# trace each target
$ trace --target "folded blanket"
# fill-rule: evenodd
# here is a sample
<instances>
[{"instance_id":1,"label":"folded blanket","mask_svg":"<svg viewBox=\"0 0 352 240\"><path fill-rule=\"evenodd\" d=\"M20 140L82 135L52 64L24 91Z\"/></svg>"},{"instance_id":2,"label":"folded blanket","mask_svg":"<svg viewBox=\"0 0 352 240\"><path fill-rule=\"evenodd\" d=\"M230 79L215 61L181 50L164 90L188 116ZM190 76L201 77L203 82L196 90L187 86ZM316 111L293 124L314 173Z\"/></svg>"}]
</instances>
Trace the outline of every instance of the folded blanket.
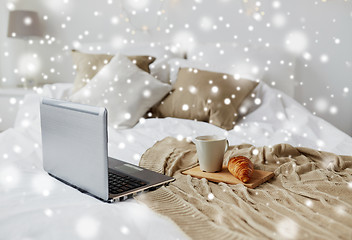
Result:
<instances>
[{"instance_id":1,"label":"folded blanket","mask_svg":"<svg viewBox=\"0 0 352 240\"><path fill-rule=\"evenodd\" d=\"M338 156L334 154L301 147L296 147L286 144L279 144L272 147L257 147L250 145L231 146L225 156L224 160L226 164L230 157L241 155L250 158L256 169L274 171L275 177L268 182L261 185L254 189L248 189L243 184L233 185L228 185L224 183L213 183L206 180L194 178L181 172L197 165L197 159L195 145L186 141L182 141L169 137L157 143L145 152L140 161L140 166L174 177L176 180L168 186L138 196L135 198L160 214L173 220L191 239L352 239L352 156Z\"/></svg>"}]
</instances>

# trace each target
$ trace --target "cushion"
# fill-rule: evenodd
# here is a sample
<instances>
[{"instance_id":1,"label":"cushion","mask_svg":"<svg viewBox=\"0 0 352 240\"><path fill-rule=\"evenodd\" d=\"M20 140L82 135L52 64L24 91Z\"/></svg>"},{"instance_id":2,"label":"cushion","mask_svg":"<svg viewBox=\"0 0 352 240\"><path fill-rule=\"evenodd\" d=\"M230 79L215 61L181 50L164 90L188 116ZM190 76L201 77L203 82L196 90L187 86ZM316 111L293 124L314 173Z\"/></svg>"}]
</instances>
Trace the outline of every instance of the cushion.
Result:
<instances>
[{"instance_id":1,"label":"cushion","mask_svg":"<svg viewBox=\"0 0 352 240\"><path fill-rule=\"evenodd\" d=\"M86 85L70 97L72 101L91 105L105 107L108 111L108 122L111 127L118 128L122 128L131 127L136 124L141 117L155 104L161 100L171 89L170 85L159 81L149 74L139 68L130 61L126 56L118 54L111 59L109 63L102 68Z\"/></svg>"},{"instance_id":2,"label":"cushion","mask_svg":"<svg viewBox=\"0 0 352 240\"><path fill-rule=\"evenodd\" d=\"M163 117L174 117L178 118L191 119L208 122L225 129L229 130L233 128L236 122L238 115L237 110L242 102L252 91L259 83L244 79L236 79L232 76L228 74L206 71L193 68L180 68L173 92L168 95L159 105L153 108L153 112L156 116Z\"/></svg>"},{"instance_id":3,"label":"cushion","mask_svg":"<svg viewBox=\"0 0 352 240\"><path fill-rule=\"evenodd\" d=\"M88 82L101 70L103 66L109 63L113 55L103 54L90 54L84 53L74 50L72 51L73 61L76 66L77 73L74 82L73 90L72 91L73 93L77 91L84 86ZM129 56L128 58L134 62L139 68L149 73L150 73L149 65L156 60L155 58L150 56Z\"/></svg>"},{"instance_id":4,"label":"cushion","mask_svg":"<svg viewBox=\"0 0 352 240\"><path fill-rule=\"evenodd\" d=\"M104 54L111 55L117 52L124 55L131 56L152 56L156 58L154 62L150 64L150 74L162 82L169 83L169 70L168 66L167 61L172 58L178 57L180 58L184 56L184 52L179 52L170 44L163 42L148 42L130 43L126 43L119 41L111 41L109 42L101 42L81 43L75 46L75 48L82 52L92 53L97 54Z\"/></svg>"},{"instance_id":5,"label":"cushion","mask_svg":"<svg viewBox=\"0 0 352 240\"><path fill-rule=\"evenodd\" d=\"M228 71L222 67L227 64L218 62L218 65L211 65L205 62L179 58L173 58L168 61L168 62L170 70L170 82L172 85L176 82L179 70L179 69L184 68L196 68L199 70L203 70L207 71L214 72L226 73L234 75L234 71ZM255 81L259 81L261 78L261 76L255 76L247 74L241 73L237 75L242 78L251 80Z\"/></svg>"},{"instance_id":6,"label":"cushion","mask_svg":"<svg viewBox=\"0 0 352 240\"><path fill-rule=\"evenodd\" d=\"M260 79L270 85L282 91L292 97L294 96L295 83L294 79L295 65L295 57L287 53L285 49L267 45L264 41L262 43L242 44L230 42L225 42L198 44L193 48L187 52L187 58L195 62L207 64L209 71L225 72L233 75L238 73L242 78Z\"/></svg>"}]
</instances>

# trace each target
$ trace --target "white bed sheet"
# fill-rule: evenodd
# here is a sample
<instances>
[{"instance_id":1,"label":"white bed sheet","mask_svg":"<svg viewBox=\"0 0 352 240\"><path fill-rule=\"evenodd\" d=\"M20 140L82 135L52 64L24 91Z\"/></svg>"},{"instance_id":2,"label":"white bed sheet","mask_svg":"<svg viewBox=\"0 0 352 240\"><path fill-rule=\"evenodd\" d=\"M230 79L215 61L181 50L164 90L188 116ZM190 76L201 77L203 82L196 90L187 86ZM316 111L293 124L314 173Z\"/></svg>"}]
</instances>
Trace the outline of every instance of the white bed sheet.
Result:
<instances>
[{"instance_id":1,"label":"white bed sheet","mask_svg":"<svg viewBox=\"0 0 352 240\"><path fill-rule=\"evenodd\" d=\"M158 215L132 199L122 202L111 204L104 203L80 192L48 176L42 168L41 142L39 118L39 95L27 95L17 115L15 127L0 134L0 239L106 239L110 238L121 239L183 239L188 238L170 220ZM275 144L284 142L297 146L309 147L346 155L352 155L352 138L321 119L314 116L293 100L282 93L260 83L256 90L257 97L261 99L261 104L250 108L245 118L241 120L233 130L227 131L207 123L175 118L155 119L145 119L132 128L123 130L116 130L109 128L109 155L138 165L140 156L157 141L169 136L180 138L186 137L190 140L197 135L216 134L227 136L231 145L243 143L250 143L258 146ZM44 87L43 95L61 99L68 95L71 84L55 84Z\"/></svg>"}]
</instances>

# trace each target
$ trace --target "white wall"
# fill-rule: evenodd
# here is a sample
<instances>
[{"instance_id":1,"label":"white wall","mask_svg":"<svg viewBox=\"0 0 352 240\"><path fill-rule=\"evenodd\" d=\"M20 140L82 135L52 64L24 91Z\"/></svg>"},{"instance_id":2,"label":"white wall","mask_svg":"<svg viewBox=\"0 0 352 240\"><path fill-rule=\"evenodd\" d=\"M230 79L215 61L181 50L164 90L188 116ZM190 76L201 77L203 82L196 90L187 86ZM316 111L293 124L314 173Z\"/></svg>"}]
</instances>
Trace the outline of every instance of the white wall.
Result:
<instances>
[{"instance_id":1,"label":"white wall","mask_svg":"<svg viewBox=\"0 0 352 240\"><path fill-rule=\"evenodd\" d=\"M18 60L23 53L23 48L36 53L41 62L41 67L36 77L42 82L54 82L58 81L69 82L73 80L73 69L69 50L77 43L100 42L110 43L114 46L119 45L124 40L128 42L159 41L173 42L177 39L185 44L185 49L193 44L188 41L191 35L194 44L210 42L224 42L235 41L242 44L257 43L259 38L265 43L280 49L287 49L285 41L289 33L299 30L306 39L298 38L293 46L302 50L297 54L296 71L293 81L296 83L294 97L311 111L322 117L352 136L352 110L349 106L352 102L352 4L350 0L322 0L260 1L246 0L242 1L218 0L166 0L162 1L150 0L105 0L101 1L87 0L57 0L53 1L37 0L3 0L0 14L1 22L7 23L8 3L13 3L16 9L36 10L41 17L48 16L47 20L42 20L44 31L49 36L42 45L37 38L32 45L26 46L24 41L6 38L4 28L0 29L1 52L0 57L0 74L9 80L1 85L7 86L15 84L20 77L12 72L18 66ZM4 52L9 52L11 56L4 56ZM56 41L49 41L53 36ZM324 55L328 60L324 62ZM253 31L249 30L252 25Z\"/></svg>"}]
</instances>

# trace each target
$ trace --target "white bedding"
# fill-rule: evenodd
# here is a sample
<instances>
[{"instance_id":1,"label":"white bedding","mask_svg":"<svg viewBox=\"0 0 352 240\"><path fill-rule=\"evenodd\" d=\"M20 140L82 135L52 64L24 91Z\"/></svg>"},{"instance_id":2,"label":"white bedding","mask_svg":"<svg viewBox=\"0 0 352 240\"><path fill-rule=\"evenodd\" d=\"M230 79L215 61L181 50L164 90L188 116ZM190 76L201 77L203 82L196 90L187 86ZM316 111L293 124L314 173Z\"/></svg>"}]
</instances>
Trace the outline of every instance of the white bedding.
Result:
<instances>
[{"instance_id":1,"label":"white bedding","mask_svg":"<svg viewBox=\"0 0 352 240\"><path fill-rule=\"evenodd\" d=\"M38 95L28 95L20 109L17 116L15 127L0 134L0 239L164 239L183 239L188 238L169 220L156 214L144 206L132 199L122 202L111 204L104 203L80 192L48 176L42 168L41 139L40 134ZM115 130L109 127L109 156L138 164L140 156L157 141L169 136L180 138L186 137L190 139L198 135L213 134L227 135L231 145L243 143L250 143L258 146L275 144L284 142L297 146L304 146L345 155L352 155L352 138L318 117L314 116L293 100L282 93L269 87L264 84L260 84L255 91L257 96L261 101L260 105L250 107L246 116L237 125L233 130L227 131L207 123L188 120L171 118L159 119L145 119L132 128L123 130ZM57 84L44 86L43 95L56 98L64 98L69 94L70 84Z\"/></svg>"}]
</instances>

